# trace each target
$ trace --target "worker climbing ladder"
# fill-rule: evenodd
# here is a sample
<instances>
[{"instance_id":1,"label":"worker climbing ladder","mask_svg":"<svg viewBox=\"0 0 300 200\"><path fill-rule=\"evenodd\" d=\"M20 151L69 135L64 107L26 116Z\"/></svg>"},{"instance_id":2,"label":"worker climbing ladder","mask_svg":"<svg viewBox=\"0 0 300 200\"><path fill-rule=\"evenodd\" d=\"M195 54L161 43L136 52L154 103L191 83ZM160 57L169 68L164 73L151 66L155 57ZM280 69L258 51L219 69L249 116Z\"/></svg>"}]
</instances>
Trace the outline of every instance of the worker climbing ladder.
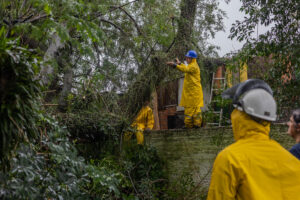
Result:
<instances>
[{"instance_id":1,"label":"worker climbing ladder","mask_svg":"<svg viewBox=\"0 0 300 200\"><path fill-rule=\"evenodd\" d=\"M221 94L222 90L223 92L226 86L226 82L224 77L216 77L215 73L213 73L211 88L210 94L209 105L215 104L213 105L213 109L212 111L213 115L217 116L218 122L215 122L207 123L208 125L219 126L219 128L222 124L223 114L223 109L221 106L219 109L215 108L219 106L215 106L216 104L218 105L222 105L223 103L223 99L221 98L217 98L217 96Z\"/></svg>"}]
</instances>

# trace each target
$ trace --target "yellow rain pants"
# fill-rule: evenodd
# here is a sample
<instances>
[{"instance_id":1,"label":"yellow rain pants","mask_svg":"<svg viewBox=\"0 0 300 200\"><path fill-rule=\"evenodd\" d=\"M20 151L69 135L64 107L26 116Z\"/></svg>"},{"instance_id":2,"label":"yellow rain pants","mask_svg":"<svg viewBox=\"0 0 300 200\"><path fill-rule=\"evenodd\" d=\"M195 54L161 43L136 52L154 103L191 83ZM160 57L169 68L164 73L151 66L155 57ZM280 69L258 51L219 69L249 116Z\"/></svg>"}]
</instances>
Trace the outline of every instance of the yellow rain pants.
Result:
<instances>
[{"instance_id":1,"label":"yellow rain pants","mask_svg":"<svg viewBox=\"0 0 300 200\"><path fill-rule=\"evenodd\" d=\"M275 141L269 138L270 123L261 124L255 121L248 115L236 109L231 113L231 118L234 137L236 142L229 146L219 153L215 161L213 168L210 186L207 199L208 200L293 200L300 199L300 161Z\"/></svg>"},{"instance_id":2,"label":"yellow rain pants","mask_svg":"<svg viewBox=\"0 0 300 200\"><path fill-rule=\"evenodd\" d=\"M139 112L137 116L131 126L132 127L136 129L135 135L136 135L138 145L139 144L144 144L144 136L143 131L146 129L152 129L154 125L154 118L152 110L149 106L144 106ZM131 138L133 134L132 132L126 132L124 135L124 139L125 141L129 141Z\"/></svg>"},{"instance_id":3,"label":"yellow rain pants","mask_svg":"<svg viewBox=\"0 0 300 200\"><path fill-rule=\"evenodd\" d=\"M184 110L184 119L185 127L188 128L197 127L201 127L202 119L201 111L200 107L185 107Z\"/></svg>"}]
</instances>

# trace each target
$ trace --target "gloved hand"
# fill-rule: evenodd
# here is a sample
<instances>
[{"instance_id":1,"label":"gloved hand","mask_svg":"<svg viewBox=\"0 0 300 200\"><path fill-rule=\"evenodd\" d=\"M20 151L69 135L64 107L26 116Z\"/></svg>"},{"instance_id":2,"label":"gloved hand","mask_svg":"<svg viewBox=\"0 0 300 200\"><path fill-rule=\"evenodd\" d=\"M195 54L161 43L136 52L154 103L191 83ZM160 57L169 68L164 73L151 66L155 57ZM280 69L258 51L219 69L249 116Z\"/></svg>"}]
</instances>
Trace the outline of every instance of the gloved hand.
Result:
<instances>
[{"instance_id":1,"label":"gloved hand","mask_svg":"<svg viewBox=\"0 0 300 200\"><path fill-rule=\"evenodd\" d=\"M181 63L177 57L174 62L167 62L166 64L175 68L176 68L176 66L181 64Z\"/></svg>"}]
</instances>

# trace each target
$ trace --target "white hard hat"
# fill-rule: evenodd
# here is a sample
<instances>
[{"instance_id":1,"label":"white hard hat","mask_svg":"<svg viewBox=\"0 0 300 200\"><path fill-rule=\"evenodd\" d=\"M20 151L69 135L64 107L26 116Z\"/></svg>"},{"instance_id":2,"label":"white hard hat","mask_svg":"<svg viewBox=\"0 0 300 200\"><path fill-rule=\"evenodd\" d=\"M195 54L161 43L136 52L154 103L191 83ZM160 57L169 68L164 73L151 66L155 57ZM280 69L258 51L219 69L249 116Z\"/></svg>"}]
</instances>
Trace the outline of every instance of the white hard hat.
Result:
<instances>
[{"instance_id":1,"label":"white hard hat","mask_svg":"<svg viewBox=\"0 0 300 200\"><path fill-rule=\"evenodd\" d=\"M242 83L236 85L228 89L222 93L222 97L228 99L233 99L233 106L242 111L243 111L251 116L261 119L269 121L276 121L277 116L276 115L276 109L277 111L276 103L274 99L272 90L268 84L261 80L257 79L250 79Z\"/></svg>"}]
</instances>

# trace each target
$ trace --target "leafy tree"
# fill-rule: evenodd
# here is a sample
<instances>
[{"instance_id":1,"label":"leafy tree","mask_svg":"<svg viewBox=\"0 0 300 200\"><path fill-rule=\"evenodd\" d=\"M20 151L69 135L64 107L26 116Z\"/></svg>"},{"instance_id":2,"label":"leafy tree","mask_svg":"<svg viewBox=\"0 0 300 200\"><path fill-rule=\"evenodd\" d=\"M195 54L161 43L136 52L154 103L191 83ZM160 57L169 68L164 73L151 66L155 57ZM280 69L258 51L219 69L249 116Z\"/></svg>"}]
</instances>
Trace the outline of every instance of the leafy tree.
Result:
<instances>
[{"instance_id":1,"label":"leafy tree","mask_svg":"<svg viewBox=\"0 0 300 200\"><path fill-rule=\"evenodd\" d=\"M132 149L128 152L130 155L119 163L121 169L114 170L94 164L88 165L78 154L72 143L69 142L67 132L58 127L56 123L43 115L44 109L38 103L59 102L61 111L73 111L70 118L63 114L61 122L74 122L70 130L76 130L79 136L95 133L95 135L107 134L114 140L119 139L123 129L127 127L130 122L124 122L126 118L132 119L153 88L160 84L164 79L174 74L161 65L167 59L182 55L190 48L198 48L204 55L207 51L206 39L216 31L222 29L221 19L224 13L217 9L217 1L196 0L166 1L152 0L116 0L100 1L64 0L60 1L52 0L13 0L0 2L0 19L1 113L1 166L6 172L0 173L1 179L0 198L45 198L77 199L89 197L103 199L133 198L136 193L139 197L151 199L157 197L157 189L164 186L165 180L160 180L163 176L160 163L155 151L150 148L140 148L138 154ZM57 109L46 108L47 112L52 111L57 115ZM48 95L51 90L57 91L52 97ZM40 90L44 92L45 96L41 95ZM95 143L96 137L91 137ZM93 133L90 129L97 130Z\"/></svg>"},{"instance_id":2,"label":"leafy tree","mask_svg":"<svg viewBox=\"0 0 300 200\"><path fill-rule=\"evenodd\" d=\"M14 157L10 161L12 167L10 171L6 172L0 171L0 198L3 199L85 199L93 198L98 199L118 199L121 195L121 190L125 181L125 177L121 172L114 169L107 165L102 166L98 166L93 163L87 164L83 158L78 155L75 146L69 141L67 132L58 126L57 121L45 116L44 121L49 127L41 136L39 141L30 143L22 143L16 152ZM128 195L126 193L122 195L124 198Z\"/></svg>"},{"instance_id":3,"label":"leafy tree","mask_svg":"<svg viewBox=\"0 0 300 200\"><path fill-rule=\"evenodd\" d=\"M147 92L148 87L152 87L152 89L160 84L164 80L172 74L168 68L163 66L167 59L176 58L176 57L183 58L188 49L197 49L204 57L207 47L205 42L209 35L213 36L214 31L222 30L223 26L221 20L224 15L222 11L218 9L218 5L217 1L186 0L179 1L178 9L180 10L180 14L172 16L170 23L174 23L175 24L173 29L175 32L172 43L166 48L159 49L155 51L150 62L146 63L148 66L139 75L129 89L125 96L128 105L127 110L130 116L134 116L137 111L139 110L142 105L143 100Z\"/></svg>"},{"instance_id":4,"label":"leafy tree","mask_svg":"<svg viewBox=\"0 0 300 200\"><path fill-rule=\"evenodd\" d=\"M224 13L217 8L217 1L193 0L174 1L170 0L163 1L153 0L141 1L135 0L131 1L117 0L101 1L95 0L87 2L78 0L70 1L61 1L47 0L43 1L33 0L17 1L2 1L0 17L4 20L0 21L0 26L5 26L9 30L7 36L12 37L20 36L22 44L38 50L39 55L43 57L45 62L40 73L43 84L49 86L49 90L56 90L57 94L60 93L59 102L62 110L67 110L67 98L73 88L85 88L92 78L94 89L98 91L125 91L138 73L151 63L150 58L160 52L169 52L172 47L170 55L175 56L183 54L188 48L196 47L205 54L207 46L206 39L215 32L222 29L222 18ZM51 101L50 95L47 95L46 101ZM179 46L187 46L181 50Z\"/></svg>"},{"instance_id":5,"label":"leafy tree","mask_svg":"<svg viewBox=\"0 0 300 200\"><path fill-rule=\"evenodd\" d=\"M231 29L231 33L230 37L232 38L236 37L240 41L245 40L247 46L252 50L248 53L255 55L272 55L288 62L290 61L292 65L299 64L299 61L296 56L299 55L299 39L300 35L299 30L299 20L300 16L299 11L299 1L295 0L285 1L281 0L279 1L253 0L251 1L241 1L243 4L240 10L245 12L246 16L243 21L236 21L236 22ZM270 28L267 32L256 37L256 29L258 24L265 26L269 26Z\"/></svg>"},{"instance_id":6,"label":"leafy tree","mask_svg":"<svg viewBox=\"0 0 300 200\"><path fill-rule=\"evenodd\" d=\"M19 46L19 40L15 39L6 38L7 31L3 26L0 30L0 80L1 84L0 91L0 101L1 107L0 114L1 118L0 127L0 141L1 145L0 152L0 163L1 169L7 170L9 166L8 160L13 150L15 150L20 142L31 141L38 135L38 128L34 125L37 121L39 117L38 96L40 89L40 84L35 78L39 65L39 59L33 55L33 52Z\"/></svg>"},{"instance_id":7,"label":"leafy tree","mask_svg":"<svg viewBox=\"0 0 300 200\"><path fill-rule=\"evenodd\" d=\"M300 62L299 58L300 50L300 33L299 29L300 25L299 1L295 0L284 1L284 0L275 1L265 0L254 0L250 1L242 0L243 5L240 10L245 12L246 16L243 21L236 21L236 22L231 29L231 38L236 38L240 41L246 41L243 51L236 56L240 60L250 60L256 57L264 57L269 59L269 65L265 67L270 69L266 75L266 79L272 86L275 90L275 95L280 106L284 110L279 110L279 113L283 112L289 107L297 107L300 95L299 90L294 90L299 84L299 70ZM265 34L256 35L256 28L258 25L269 26L269 30Z\"/></svg>"}]
</instances>

